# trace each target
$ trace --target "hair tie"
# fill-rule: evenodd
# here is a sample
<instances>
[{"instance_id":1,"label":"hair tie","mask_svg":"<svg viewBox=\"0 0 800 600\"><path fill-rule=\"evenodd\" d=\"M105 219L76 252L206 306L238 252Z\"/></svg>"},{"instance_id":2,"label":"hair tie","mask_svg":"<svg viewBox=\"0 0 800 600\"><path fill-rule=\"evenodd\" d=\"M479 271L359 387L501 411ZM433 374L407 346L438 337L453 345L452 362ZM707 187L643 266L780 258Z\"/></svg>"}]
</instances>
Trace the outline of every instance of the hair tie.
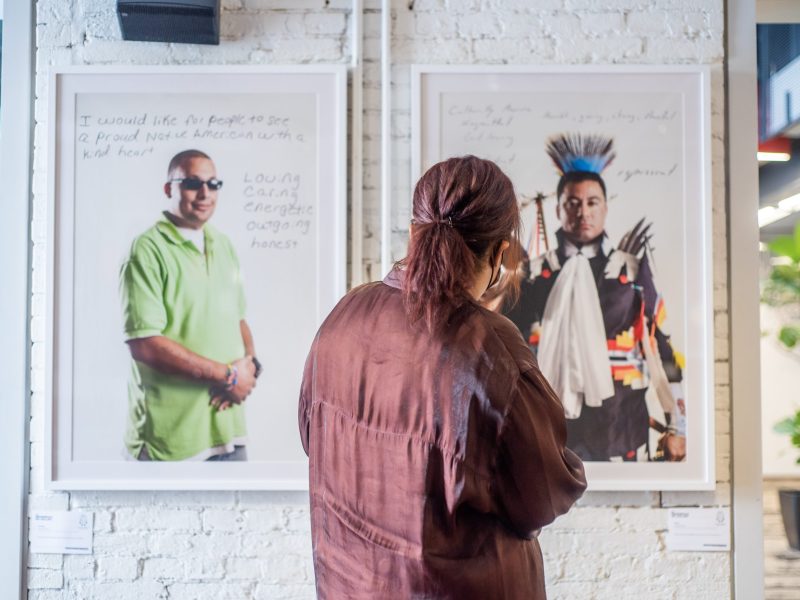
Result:
<instances>
[{"instance_id":1,"label":"hair tie","mask_svg":"<svg viewBox=\"0 0 800 600\"><path fill-rule=\"evenodd\" d=\"M450 228L454 228L451 215L450 217L449 215L446 219L442 219L435 222L435 223L439 224L443 224L449 226Z\"/></svg>"}]
</instances>

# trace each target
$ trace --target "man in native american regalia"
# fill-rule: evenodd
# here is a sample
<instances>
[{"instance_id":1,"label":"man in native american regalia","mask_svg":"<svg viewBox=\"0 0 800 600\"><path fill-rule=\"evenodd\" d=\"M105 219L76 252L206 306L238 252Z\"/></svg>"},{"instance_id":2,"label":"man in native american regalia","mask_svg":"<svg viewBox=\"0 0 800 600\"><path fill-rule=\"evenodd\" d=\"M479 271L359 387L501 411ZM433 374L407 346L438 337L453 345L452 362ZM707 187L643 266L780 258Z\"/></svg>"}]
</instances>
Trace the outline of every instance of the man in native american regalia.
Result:
<instances>
[{"instance_id":1,"label":"man in native american regalia","mask_svg":"<svg viewBox=\"0 0 800 600\"><path fill-rule=\"evenodd\" d=\"M502 310L519 328L537 355L541 369L562 400L567 420L568 446L586 461L682 460L685 456L686 419L682 388L682 357L673 350L663 327L665 315L663 300L655 287L649 243L649 226L642 220L613 248L604 227L608 211L606 185L600 173L614 160L613 140L599 136L563 135L548 140L547 152L561 174L557 189L557 216L560 222L556 247L530 260L518 303ZM644 395L652 386L665 412L666 424L650 417ZM650 426L663 433L657 451L651 453L647 441Z\"/></svg>"}]
</instances>

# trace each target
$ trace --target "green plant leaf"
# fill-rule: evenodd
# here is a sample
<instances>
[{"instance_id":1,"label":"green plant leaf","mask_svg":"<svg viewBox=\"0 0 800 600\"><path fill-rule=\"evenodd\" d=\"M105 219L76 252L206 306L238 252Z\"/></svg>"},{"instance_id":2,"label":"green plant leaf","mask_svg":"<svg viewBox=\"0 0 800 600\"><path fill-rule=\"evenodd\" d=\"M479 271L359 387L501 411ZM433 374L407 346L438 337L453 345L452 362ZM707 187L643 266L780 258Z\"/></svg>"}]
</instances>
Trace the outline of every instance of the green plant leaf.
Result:
<instances>
[{"instance_id":1,"label":"green plant leaf","mask_svg":"<svg viewBox=\"0 0 800 600\"><path fill-rule=\"evenodd\" d=\"M793 433L795 428L794 419L790 418L786 418L777 423L773 427L773 431L776 433L790 435Z\"/></svg>"},{"instance_id":2,"label":"green plant leaf","mask_svg":"<svg viewBox=\"0 0 800 600\"><path fill-rule=\"evenodd\" d=\"M783 344L789 348L794 348L800 340L800 327L793 325L789 325L781 328L778 337Z\"/></svg>"},{"instance_id":3,"label":"green plant leaf","mask_svg":"<svg viewBox=\"0 0 800 600\"><path fill-rule=\"evenodd\" d=\"M768 243L769 250L775 255L789 257L792 261L796 262L800 261L800 251L797 247L794 236L779 236Z\"/></svg>"},{"instance_id":4,"label":"green plant leaf","mask_svg":"<svg viewBox=\"0 0 800 600\"><path fill-rule=\"evenodd\" d=\"M796 253L800 253L800 221L795 226L793 238L794 238L794 243ZM797 263L797 258L796 261Z\"/></svg>"}]
</instances>

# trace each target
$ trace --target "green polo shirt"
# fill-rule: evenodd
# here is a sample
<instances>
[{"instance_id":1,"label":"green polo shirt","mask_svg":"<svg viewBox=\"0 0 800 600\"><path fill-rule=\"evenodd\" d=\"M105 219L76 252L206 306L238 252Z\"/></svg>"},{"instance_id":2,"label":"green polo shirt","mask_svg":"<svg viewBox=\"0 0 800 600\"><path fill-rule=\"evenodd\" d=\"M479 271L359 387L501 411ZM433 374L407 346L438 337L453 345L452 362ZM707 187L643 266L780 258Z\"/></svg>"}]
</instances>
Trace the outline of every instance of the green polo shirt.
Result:
<instances>
[{"instance_id":1,"label":"green polo shirt","mask_svg":"<svg viewBox=\"0 0 800 600\"><path fill-rule=\"evenodd\" d=\"M185 240L171 222L164 218L133 241L130 254L121 267L120 282L126 340L163 335L202 356L223 363L229 363L245 355L240 325L246 309L238 260L230 239L206 224L204 228L205 256L192 242ZM225 411L218 411L209 405L209 384L159 372L133 359L129 387L129 419L125 442L132 456L137 457L144 446L152 460L180 460L192 457L210 448L228 443L246 433L243 407L238 404Z\"/></svg>"}]
</instances>

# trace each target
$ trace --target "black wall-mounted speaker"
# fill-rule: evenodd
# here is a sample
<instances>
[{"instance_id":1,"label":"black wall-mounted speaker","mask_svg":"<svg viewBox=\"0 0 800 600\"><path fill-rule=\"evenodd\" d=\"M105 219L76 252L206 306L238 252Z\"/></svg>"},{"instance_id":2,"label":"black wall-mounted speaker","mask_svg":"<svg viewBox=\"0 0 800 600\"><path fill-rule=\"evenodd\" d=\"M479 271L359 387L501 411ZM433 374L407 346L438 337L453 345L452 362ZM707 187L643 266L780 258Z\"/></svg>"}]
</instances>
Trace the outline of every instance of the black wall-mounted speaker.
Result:
<instances>
[{"instance_id":1,"label":"black wall-mounted speaker","mask_svg":"<svg viewBox=\"0 0 800 600\"><path fill-rule=\"evenodd\" d=\"M117 0L117 12L123 39L134 41L168 42L219 45L220 15L220 0Z\"/></svg>"}]
</instances>

